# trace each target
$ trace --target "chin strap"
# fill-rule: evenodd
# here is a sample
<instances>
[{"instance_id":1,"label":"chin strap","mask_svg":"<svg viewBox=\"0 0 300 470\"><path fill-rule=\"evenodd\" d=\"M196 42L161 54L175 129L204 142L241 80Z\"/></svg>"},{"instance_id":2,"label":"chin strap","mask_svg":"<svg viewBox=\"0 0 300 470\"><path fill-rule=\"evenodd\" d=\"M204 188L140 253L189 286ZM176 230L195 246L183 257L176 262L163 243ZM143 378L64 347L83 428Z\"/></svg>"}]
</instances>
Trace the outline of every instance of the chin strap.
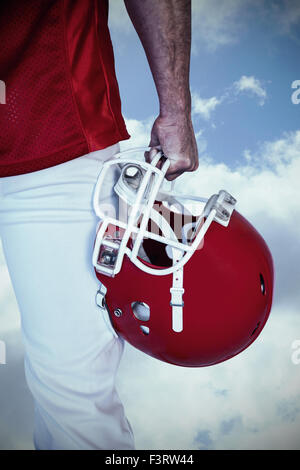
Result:
<instances>
[{"instance_id":1,"label":"chin strap","mask_svg":"<svg viewBox=\"0 0 300 470\"><path fill-rule=\"evenodd\" d=\"M173 286L170 288L171 298L170 304L172 308L172 327L173 331L177 332L181 332L183 329L183 309L184 305L183 296L184 292L183 283L183 267L173 274Z\"/></svg>"},{"instance_id":2,"label":"chin strap","mask_svg":"<svg viewBox=\"0 0 300 470\"><path fill-rule=\"evenodd\" d=\"M172 286L170 289L171 297L170 305L172 308L172 327L173 331L177 332L181 332L183 329L183 309L184 305L183 296L184 292L183 283L183 267L173 273L173 277ZM173 264L175 264L179 261L182 256L182 252L178 250L172 248L173 260Z\"/></svg>"}]
</instances>

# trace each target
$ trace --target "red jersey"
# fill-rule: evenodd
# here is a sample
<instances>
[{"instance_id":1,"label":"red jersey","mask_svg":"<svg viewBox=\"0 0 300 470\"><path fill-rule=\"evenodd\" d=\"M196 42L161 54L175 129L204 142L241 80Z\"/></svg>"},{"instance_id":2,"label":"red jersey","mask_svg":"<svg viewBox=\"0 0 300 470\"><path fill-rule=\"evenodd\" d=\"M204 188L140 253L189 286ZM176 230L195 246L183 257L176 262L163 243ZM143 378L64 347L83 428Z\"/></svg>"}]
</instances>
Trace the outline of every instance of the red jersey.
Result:
<instances>
[{"instance_id":1,"label":"red jersey","mask_svg":"<svg viewBox=\"0 0 300 470\"><path fill-rule=\"evenodd\" d=\"M43 169L75 158L89 152L105 148L129 137L121 112L121 105L115 72L113 50L107 23L108 17L108 0L11 0L0 3L0 80L4 82L6 91L5 104L0 104L0 177L22 174Z\"/></svg>"}]
</instances>

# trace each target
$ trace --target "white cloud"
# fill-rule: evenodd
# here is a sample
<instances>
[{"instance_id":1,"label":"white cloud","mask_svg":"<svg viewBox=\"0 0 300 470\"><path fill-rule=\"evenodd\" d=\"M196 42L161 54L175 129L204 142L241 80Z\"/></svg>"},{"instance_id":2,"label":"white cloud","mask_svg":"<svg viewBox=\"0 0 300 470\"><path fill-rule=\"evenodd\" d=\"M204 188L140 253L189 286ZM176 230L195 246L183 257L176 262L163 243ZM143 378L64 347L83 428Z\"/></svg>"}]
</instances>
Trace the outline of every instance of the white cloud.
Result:
<instances>
[{"instance_id":1,"label":"white cloud","mask_svg":"<svg viewBox=\"0 0 300 470\"><path fill-rule=\"evenodd\" d=\"M201 98L197 93L193 93L192 97L193 109L193 113L201 116L204 120L208 121L210 119L213 112L216 108L217 106L221 104L222 100L214 96L209 98Z\"/></svg>"},{"instance_id":2,"label":"white cloud","mask_svg":"<svg viewBox=\"0 0 300 470\"><path fill-rule=\"evenodd\" d=\"M261 81L253 76L247 76L243 75L238 81L234 82L233 87L235 91L237 94L244 93L249 93L258 97L259 99L259 104L262 105L264 104L267 97L267 95L266 91L262 85Z\"/></svg>"},{"instance_id":3,"label":"white cloud","mask_svg":"<svg viewBox=\"0 0 300 470\"><path fill-rule=\"evenodd\" d=\"M248 2L244 0L229 0L225 2L221 0L205 0L201 1L192 2L192 10L193 32L196 44L194 44L194 52L197 52L197 43L200 42L206 47L206 49L212 52L220 47L229 45L238 41L243 21L241 19L243 18L242 11L247 5Z\"/></svg>"},{"instance_id":4,"label":"white cloud","mask_svg":"<svg viewBox=\"0 0 300 470\"><path fill-rule=\"evenodd\" d=\"M139 121L135 119L129 119L125 118L126 126L131 137L129 140L121 142L121 148L125 150L127 148L139 147L143 147L147 146L150 142L150 137L152 126L156 117L151 117L144 121Z\"/></svg>"},{"instance_id":5,"label":"white cloud","mask_svg":"<svg viewBox=\"0 0 300 470\"><path fill-rule=\"evenodd\" d=\"M249 76L243 75L239 80L235 81L232 85L225 89L221 96L213 96L206 98L201 97L198 92L192 91L192 110L193 116L198 116L205 121L210 121L214 113L219 106L226 103L230 104L237 99L236 97L244 93L259 99L259 104L262 106L267 98L267 91L263 86L261 81L253 76ZM212 123L212 128L216 127L215 123ZM245 157L247 157L247 153L245 151Z\"/></svg>"}]
</instances>

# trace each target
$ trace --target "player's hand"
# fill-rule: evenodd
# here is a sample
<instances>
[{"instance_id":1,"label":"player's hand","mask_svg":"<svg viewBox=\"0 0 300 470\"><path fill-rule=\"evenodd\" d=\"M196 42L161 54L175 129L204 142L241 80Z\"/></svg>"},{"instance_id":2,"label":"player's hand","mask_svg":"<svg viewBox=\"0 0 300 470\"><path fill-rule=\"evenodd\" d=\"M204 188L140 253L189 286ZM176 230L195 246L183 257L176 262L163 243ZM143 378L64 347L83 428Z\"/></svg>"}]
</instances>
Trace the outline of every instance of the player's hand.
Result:
<instances>
[{"instance_id":1,"label":"player's hand","mask_svg":"<svg viewBox=\"0 0 300 470\"><path fill-rule=\"evenodd\" d=\"M166 179L170 181L175 179L186 171L191 172L196 170L199 164L198 157L198 151L192 122L190 117L180 113L180 116L176 115L170 116L158 116L153 125L151 133L151 138L149 146L154 148L144 154L147 162L151 161L157 151L154 147L160 146L163 153L170 161L170 165L166 174Z\"/></svg>"}]
</instances>

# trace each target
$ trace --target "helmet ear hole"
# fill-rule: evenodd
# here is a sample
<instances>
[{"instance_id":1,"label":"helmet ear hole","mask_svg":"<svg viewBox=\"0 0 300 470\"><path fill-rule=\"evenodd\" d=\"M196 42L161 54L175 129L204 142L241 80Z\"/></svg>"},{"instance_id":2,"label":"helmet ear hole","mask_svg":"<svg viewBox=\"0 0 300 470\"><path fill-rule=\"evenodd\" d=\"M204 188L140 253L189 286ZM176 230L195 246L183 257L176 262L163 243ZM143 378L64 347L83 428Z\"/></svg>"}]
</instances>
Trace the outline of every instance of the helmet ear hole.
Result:
<instances>
[{"instance_id":1,"label":"helmet ear hole","mask_svg":"<svg viewBox=\"0 0 300 470\"><path fill-rule=\"evenodd\" d=\"M131 305L132 311L134 315L138 320L143 321L148 321L150 318L150 308L146 303L139 301L133 301Z\"/></svg>"},{"instance_id":2,"label":"helmet ear hole","mask_svg":"<svg viewBox=\"0 0 300 470\"><path fill-rule=\"evenodd\" d=\"M141 325L140 328L143 334L145 335L149 335L150 331L149 327L147 327L143 325Z\"/></svg>"}]
</instances>

